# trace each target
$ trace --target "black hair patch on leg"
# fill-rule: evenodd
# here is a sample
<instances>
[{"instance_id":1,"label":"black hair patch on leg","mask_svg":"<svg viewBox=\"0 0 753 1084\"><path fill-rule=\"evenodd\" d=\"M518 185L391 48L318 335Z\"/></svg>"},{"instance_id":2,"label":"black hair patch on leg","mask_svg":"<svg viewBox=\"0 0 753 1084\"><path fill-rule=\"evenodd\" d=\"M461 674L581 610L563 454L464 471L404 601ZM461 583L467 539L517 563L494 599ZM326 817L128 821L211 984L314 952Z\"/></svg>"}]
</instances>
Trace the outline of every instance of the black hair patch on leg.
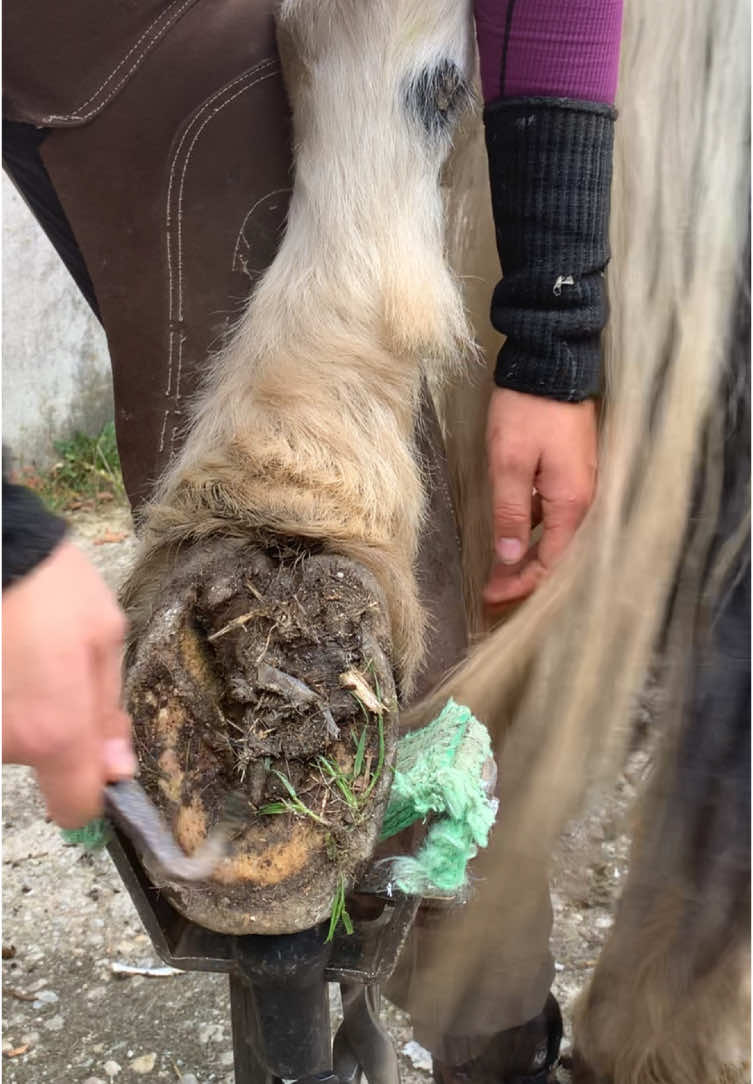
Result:
<instances>
[{"instance_id":1,"label":"black hair patch on leg","mask_svg":"<svg viewBox=\"0 0 753 1084\"><path fill-rule=\"evenodd\" d=\"M473 101L473 90L457 65L450 61L442 61L437 66L424 70L409 80L405 89L406 110L417 119L428 136L435 138L447 136L457 120Z\"/></svg>"}]
</instances>

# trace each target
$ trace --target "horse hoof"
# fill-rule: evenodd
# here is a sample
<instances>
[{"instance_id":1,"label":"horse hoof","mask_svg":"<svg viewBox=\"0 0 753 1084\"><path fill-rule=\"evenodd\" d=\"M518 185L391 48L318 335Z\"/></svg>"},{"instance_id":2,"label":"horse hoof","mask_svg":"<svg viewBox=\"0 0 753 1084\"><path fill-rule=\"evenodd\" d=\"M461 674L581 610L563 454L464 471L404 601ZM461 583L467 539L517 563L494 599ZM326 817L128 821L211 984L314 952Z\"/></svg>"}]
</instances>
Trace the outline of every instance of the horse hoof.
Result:
<instances>
[{"instance_id":1,"label":"horse hoof","mask_svg":"<svg viewBox=\"0 0 753 1084\"><path fill-rule=\"evenodd\" d=\"M223 815L229 793L243 806L242 826L228 856L208 880L191 885L167 882L147 864L148 873L182 914L204 927L232 934L292 932L310 927L331 914L334 901L361 871L375 846L391 783L390 767L397 738L397 712L386 607L378 584L366 569L343 557L314 552L306 543L277 543L269 547L222 539L183 554L161 587L158 606L130 655L126 679L127 707L132 716L142 784L159 807L184 851L192 853Z\"/></svg>"}]
</instances>

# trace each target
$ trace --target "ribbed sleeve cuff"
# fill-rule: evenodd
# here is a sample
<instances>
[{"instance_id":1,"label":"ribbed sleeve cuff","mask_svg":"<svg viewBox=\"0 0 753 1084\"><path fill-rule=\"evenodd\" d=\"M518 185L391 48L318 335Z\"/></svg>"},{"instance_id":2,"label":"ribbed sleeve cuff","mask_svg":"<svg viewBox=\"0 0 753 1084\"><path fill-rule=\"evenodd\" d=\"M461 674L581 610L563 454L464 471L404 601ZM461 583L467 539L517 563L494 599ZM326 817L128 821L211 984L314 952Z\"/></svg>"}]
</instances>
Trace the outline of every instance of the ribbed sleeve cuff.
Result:
<instances>
[{"instance_id":1,"label":"ribbed sleeve cuff","mask_svg":"<svg viewBox=\"0 0 753 1084\"><path fill-rule=\"evenodd\" d=\"M3 590L31 571L50 554L62 539L66 531L66 522L48 511L37 496L23 486L11 484L3 477L2 486L2 586Z\"/></svg>"},{"instance_id":2,"label":"ribbed sleeve cuff","mask_svg":"<svg viewBox=\"0 0 753 1084\"><path fill-rule=\"evenodd\" d=\"M496 101L486 108L484 116L495 227L503 278L493 293L491 323L508 338L499 355L495 375L497 385L566 401L578 401L601 393L601 332L607 320L607 299L603 272L609 258L608 234L615 112L610 106L564 99L530 99Z\"/></svg>"}]
</instances>

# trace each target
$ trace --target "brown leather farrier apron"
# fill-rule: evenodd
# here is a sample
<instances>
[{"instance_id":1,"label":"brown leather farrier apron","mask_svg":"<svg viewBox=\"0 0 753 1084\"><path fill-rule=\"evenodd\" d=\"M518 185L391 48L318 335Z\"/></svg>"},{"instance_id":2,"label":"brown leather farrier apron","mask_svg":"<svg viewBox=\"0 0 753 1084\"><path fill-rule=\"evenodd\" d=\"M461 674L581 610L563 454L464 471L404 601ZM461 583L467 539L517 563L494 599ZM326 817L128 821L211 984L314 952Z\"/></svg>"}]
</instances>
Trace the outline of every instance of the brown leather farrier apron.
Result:
<instances>
[{"instance_id":1,"label":"brown leather farrier apron","mask_svg":"<svg viewBox=\"0 0 753 1084\"><path fill-rule=\"evenodd\" d=\"M274 257L282 233L292 182L289 112L276 49L272 0L41 0L6 0L3 13L4 118L11 123L4 158L7 170L97 310L107 335L114 379L115 421L125 483L133 508L138 509L183 438L189 400L210 356L240 313L255 282ZM450 977L428 988L422 981L422 957L452 934L453 919L439 919L413 940L394 995L413 1012L418 1036L444 1060L462 1060L476 1049L472 1043L449 1044L441 1037L483 1035L524 1022L541 1010L551 979L548 896L544 890L540 904L517 916L507 938L505 916L499 916L499 944L489 945L489 969L477 984L479 995L447 1012ZM430 509L421 543L419 578L432 623L428 662L417 692L424 693L464 652L466 644L457 537L441 440L433 409L427 400L421 448L430 481ZM463 909L462 925L472 922L470 909Z\"/></svg>"}]
</instances>

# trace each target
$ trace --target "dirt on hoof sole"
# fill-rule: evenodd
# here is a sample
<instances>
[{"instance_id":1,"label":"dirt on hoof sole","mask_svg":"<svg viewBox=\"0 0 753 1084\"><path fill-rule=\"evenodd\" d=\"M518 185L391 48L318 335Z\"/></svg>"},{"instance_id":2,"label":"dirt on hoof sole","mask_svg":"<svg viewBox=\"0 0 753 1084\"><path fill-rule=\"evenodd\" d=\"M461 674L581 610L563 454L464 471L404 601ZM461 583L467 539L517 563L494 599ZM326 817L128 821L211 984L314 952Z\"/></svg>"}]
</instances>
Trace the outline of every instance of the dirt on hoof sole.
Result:
<instances>
[{"instance_id":1,"label":"dirt on hoof sole","mask_svg":"<svg viewBox=\"0 0 753 1084\"><path fill-rule=\"evenodd\" d=\"M366 569L343 557L313 552L303 543L266 547L222 539L180 554L145 632L131 654L126 680L127 707L132 717L142 785L161 810L182 848L191 854L222 816L228 794L236 794L247 807L246 827L234 841L229 854L209 880L191 885L169 883L147 864L149 875L182 914L209 929L235 934L295 932L329 917L337 894L357 877L375 847L390 788L397 735L396 693L390 660L391 645L385 603L378 584Z\"/></svg>"}]
</instances>

